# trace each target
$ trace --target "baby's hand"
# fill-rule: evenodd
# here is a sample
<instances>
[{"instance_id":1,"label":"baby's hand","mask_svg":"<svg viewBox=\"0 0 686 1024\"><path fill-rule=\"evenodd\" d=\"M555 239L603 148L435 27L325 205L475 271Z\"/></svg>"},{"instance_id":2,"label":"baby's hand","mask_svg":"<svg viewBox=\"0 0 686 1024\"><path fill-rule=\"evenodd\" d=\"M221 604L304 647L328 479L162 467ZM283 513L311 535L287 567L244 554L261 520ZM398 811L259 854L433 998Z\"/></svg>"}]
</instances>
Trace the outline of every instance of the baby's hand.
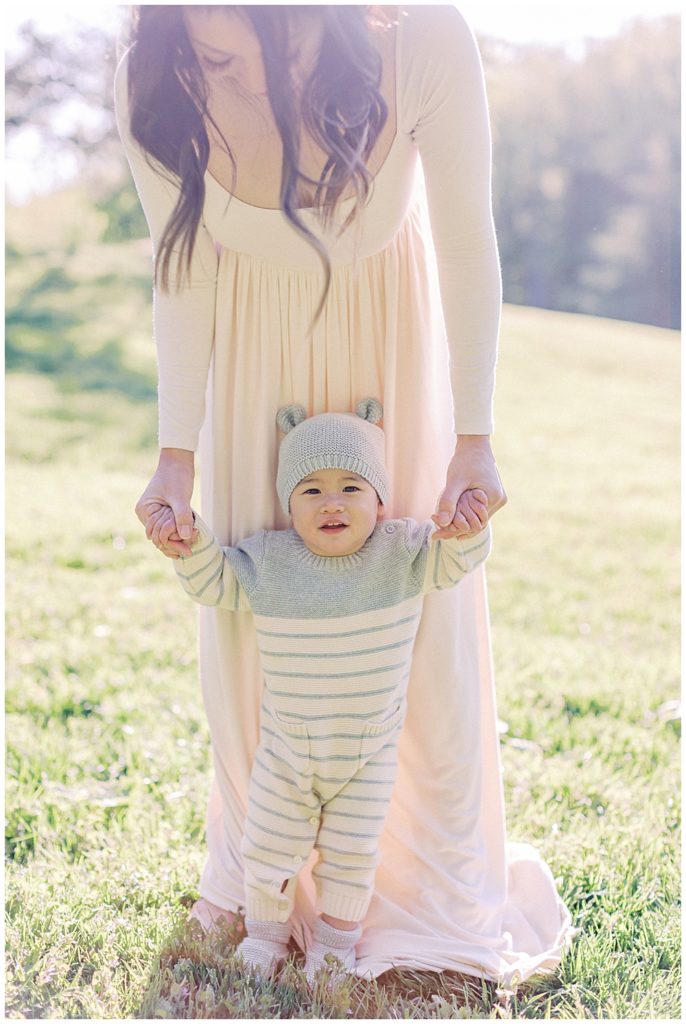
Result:
<instances>
[{"instance_id":1,"label":"baby's hand","mask_svg":"<svg viewBox=\"0 0 686 1024\"><path fill-rule=\"evenodd\" d=\"M150 539L155 543L162 538L165 544L168 540L179 541L183 539L177 534L174 514L170 506L163 505L155 512L149 515L146 531ZM186 542L192 544L196 542L199 535L197 528L193 527L191 538ZM179 557L177 554L169 557Z\"/></svg>"},{"instance_id":2,"label":"baby's hand","mask_svg":"<svg viewBox=\"0 0 686 1024\"><path fill-rule=\"evenodd\" d=\"M457 526L454 536L459 536L473 530L480 531L488 524L488 515L487 496L483 490L476 488L464 491L459 497L454 520ZM431 517L436 525L440 527L437 513Z\"/></svg>"}]
</instances>

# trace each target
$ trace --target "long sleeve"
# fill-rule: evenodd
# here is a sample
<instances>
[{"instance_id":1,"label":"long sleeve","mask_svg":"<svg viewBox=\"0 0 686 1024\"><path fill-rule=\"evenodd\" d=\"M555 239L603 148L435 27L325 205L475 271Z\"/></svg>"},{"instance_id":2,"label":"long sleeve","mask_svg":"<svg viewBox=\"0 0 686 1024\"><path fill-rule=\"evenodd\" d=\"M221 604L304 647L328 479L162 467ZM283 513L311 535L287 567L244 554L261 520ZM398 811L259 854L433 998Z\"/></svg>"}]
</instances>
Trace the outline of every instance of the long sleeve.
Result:
<instances>
[{"instance_id":1,"label":"long sleeve","mask_svg":"<svg viewBox=\"0 0 686 1024\"><path fill-rule=\"evenodd\" d=\"M482 531L475 536L466 539L456 538L449 540L437 540L429 543L429 554L426 565L423 589L425 593L454 586L488 557L491 547L491 528L488 524Z\"/></svg>"},{"instance_id":2,"label":"long sleeve","mask_svg":"<svg viewBox=\"0 0 686 1024\"><path fill-rule=\"evenodd\" d=\"M159 445L196 451L199 431L204 417L206 385L213 343L218 255L214 242L201 220L198 230L191 268L190 281L177 291L172 267L169 292L156 288L154 293L153 318L158 365ZM127 77L127 55L119 64L115 79L115 106L118 128L149 228L155 256L163 232L178 197L178 188L162 170L158 173L148 162L144 153L130 134Z\"/></svg>"},{"instance_id":3,"label":"long sleeve","mask_svg":"<svg viewBox=\"0 0 686 1024\"><path fill-rule=\"evenodd\" d=\"M491 200L491 137L482 66L474 37L458 11L452 6L407 7L405 96L402 101L410 121L407 125L418 148L424 175L450 359L456 433L491 433L493 425L492 408L502 293L500 271Z\"/></svg>"},{"instance_id":4,"label":"long sleeve","mask_svg":"<svg viewBox=\"0 0 686 1024\"><path fill-rule=\"evenodd\" d=\"M174 560L175 570L180 583L186 593L197 603L233 611L251 610L247 594L257 585L260 565L264 554L264 530L237 547L221 547L203 520L196 513L194 521L199 535L192 548L192 555Z\"/></svg>"}]
</instances>

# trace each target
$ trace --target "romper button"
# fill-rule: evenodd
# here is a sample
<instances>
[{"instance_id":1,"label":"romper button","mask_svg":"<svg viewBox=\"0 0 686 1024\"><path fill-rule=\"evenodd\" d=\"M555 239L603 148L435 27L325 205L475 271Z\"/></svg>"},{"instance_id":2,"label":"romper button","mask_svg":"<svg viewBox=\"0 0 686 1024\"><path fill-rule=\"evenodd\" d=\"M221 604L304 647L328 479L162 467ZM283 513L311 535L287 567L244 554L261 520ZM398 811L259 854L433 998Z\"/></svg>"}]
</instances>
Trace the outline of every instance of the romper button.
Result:
<instances>
[{"instance_id":1,"label":"romper button","mask_svg":"<svg viewBox=\"0 0 686 1024\"><path fill-rule=\"evenodd\" d=\"M392 525L386 525L384 528L386 533L390 534L395 532L395 527Z\"/></svg>"},{"instance_id":2,"label":"romper button","mask_svg":"<svg viewBox=\"0 0 686 1024\"><path fill-rule=\"evenodd\" d=\"M301 856L297 855L296 854L293 858L293 862L297 864L298 864L302 863L303 859Z\"/></svg>"},{"instance_id":3,"label":"romper button","mask_svg":"<svg viewBox=\"0 0 686 1024\"><path fill-rule=\"evenodd\" d=\"M313 816L309 819L309 823L313 825L316 825L318 822L318 818Z\"/></svg>"}]
</instances>

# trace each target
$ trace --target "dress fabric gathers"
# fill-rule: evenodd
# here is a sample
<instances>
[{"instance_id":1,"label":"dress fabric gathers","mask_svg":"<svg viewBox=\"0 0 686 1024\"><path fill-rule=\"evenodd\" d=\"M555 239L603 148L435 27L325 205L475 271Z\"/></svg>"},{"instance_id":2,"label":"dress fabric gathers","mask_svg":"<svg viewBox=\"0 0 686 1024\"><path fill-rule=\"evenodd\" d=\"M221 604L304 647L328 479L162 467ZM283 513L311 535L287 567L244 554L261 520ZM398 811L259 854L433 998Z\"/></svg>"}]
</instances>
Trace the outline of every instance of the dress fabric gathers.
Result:
<instances>
[{"instance_id":1,"label":"dress fabric gathers","mask_svg":"<svg viewBox=\"0 0 686 1024\"><path fill-rule=\"evenodd\" d=\"M275 489L279 434L274 420L279 406L296 401L309 412L352 411L360 398L377 397L383 402L391 494L386 514L424 519L432 513L454 445L454 432L489 433L500 294L497 259L490 208L489 145L481 69L473 37L454 7L409 7L400 10L396 34L396 134L359 221L339 237L323 231L311 211L303 212L308 225L325 239L333 261L331 285L322 316L309 331L322 293L323 273L315 251L276 210L242 204L207 173L205 208L189 288L155 296L155 328L160 378L160 444L200 450L202 513L221 543L233 544L258 530L286 527ZM555 967L571 934L570 919L548 867L530 845L506 841L485 576L481 566L455 588L426 596L409 685L407 718L399 743L397 780L382 838L374 893L357 949L358 973L375 976L392 967L459 971L504 982ZM240 848L252 760L258 740L262 679L252 616L202 607L200 619L201 686L212 739L214 774L207 819L208 858L199 889L205 898L231 911L245 904ZM175 200L175 185L146 161L127 129L126 55L117 74L117 108L120 130L155 245ZM299 873L293 922L296 941L307 947L315 921L313 855Z\"/></svg>"}]
</instances>

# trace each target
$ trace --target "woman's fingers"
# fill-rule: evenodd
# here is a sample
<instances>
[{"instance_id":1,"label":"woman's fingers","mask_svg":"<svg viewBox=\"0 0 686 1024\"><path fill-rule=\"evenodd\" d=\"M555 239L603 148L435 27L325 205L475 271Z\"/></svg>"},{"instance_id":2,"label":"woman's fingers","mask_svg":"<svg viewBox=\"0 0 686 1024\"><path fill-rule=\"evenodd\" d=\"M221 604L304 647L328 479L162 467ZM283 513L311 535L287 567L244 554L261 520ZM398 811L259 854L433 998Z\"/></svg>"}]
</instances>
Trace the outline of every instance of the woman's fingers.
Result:
<instances>
[{"instance_id":1,"label":"woman's fingers","mask_svg":"<svg viewBox=\"0 0 686 1024\"><path fill-rule=\"evenodd\" d=\"M167 503L158 495L153 496L144 494L139 500L135 507L135 514L143 525L146 526L150 516L155 514L167 507Z\"/></svg>"},{"instance_id":2,"label":"woman's fingers","mask_svg":"<svg viewBox=\"0 0 686 1024\"><path fill-rule=\"evenodd\" d=\"M177 532L179 536L183 541L187 541L191 539L193 528L193 513L190 504L186 501L181 500L177 501L172 499L172 508Z\"/></svg>"},{"instance_id":3,"label":"woman's fingers","mask_svg":"<svg viewBox=\"0 0 686 1024\"><path fill-rule=\"evenodd\" d=\"M438 514L433 514L431 518L439 528L432 534L432 539L452 539L457 536L464 536L471 532L470 526L466 519L458 512L454 518L446 527L440 524Z\"/></svg>"},{"instance_id":4,"label":"woman's fingers","mask_svg":"<svg viewBox=\"0 0 686 1024\"><path fill-rule=\"evenodd\" d=\"M171 508L169 514L160 524L159 535L159 542L162 547L166 547L169 541L173 539L177 540L181 539L178 534L176 521Z\"/></svg>"},{"instance_id":5,"label":"woman's fingers","mask_svg":"<svg viewBox=\"0 0 686 1024\"><path fill-rule=\"evenodd\" d=\"M173 514L170 508L168 507L155 517L154 522L147 532L152 543L157 547L161 549L165 547L170 535L175 531L175 523Z\"/></svg>"},{"instance_id":6,"label":"woman's fingers","mask_svg":"<svg viewBox=\"0 0 686 1024\"><path fill-rule=\"evenodd\" d=\"M147 538L152 540L152 535L154 530L162 520L166 512L166 506L161 505L152 510L148 510L147 517L143 519L139 516L144 524Z\"/></svg>"},{"instance_id":7,"label":"woman's fingers","mask_svg":"<svg viewBox=\"0 0 686 1024\"><path fill-rule=\"evenodd\" d=\"M170 506L157 503L147 503L143 509L137 506L137 512L146 529L146 536L166 557L177 558L191 553L190 543L179 536L176 520L173 511ZM191 525L191 540L193 540L193 529Z\"/></svg>"}]
</instances>

